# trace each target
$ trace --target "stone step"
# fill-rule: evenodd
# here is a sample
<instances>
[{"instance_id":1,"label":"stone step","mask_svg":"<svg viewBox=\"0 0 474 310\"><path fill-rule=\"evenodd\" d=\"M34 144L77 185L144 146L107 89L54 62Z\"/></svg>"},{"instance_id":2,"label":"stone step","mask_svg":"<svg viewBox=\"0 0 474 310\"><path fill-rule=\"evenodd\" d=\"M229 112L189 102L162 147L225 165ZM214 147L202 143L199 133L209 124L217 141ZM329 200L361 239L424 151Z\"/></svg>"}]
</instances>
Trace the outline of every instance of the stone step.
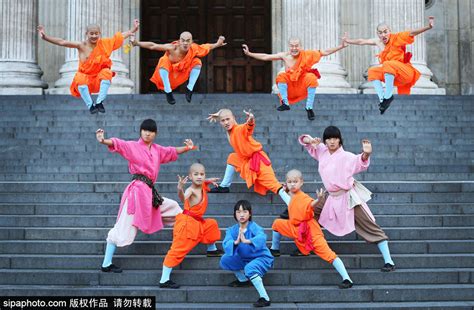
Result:
<instances>
[{"instance_id":1,"label":"stone step","mask_svg":"<svg viewBox=\"0 0 474 310\"><path fill-rule=\"evenodd\" d=\"M474 284L450 284L430 285L422 284L420 285L387 285L355 286L349 290L337 290L335 285L331 286L302 286L294 287L290 290L286 287L267 286L266 288L270 297L273 302L303 302L307 303L334 302L368 302L372 301L381 302L433 301L472 301L472 292ZM156 286L120 286L84 287L20 285L10 286L0 286L0 291L4 291L6 296L24 295L33 296L42 296L46 295L57 296L108 296L112 295L123 296L142 296L143 292L156 296L157 303L172 303L194 302L202 303L211 301L215 303L240 302L254 303L258 297L254 288L231 288L223 286L203 286L199 287L185 286L175 290L160 289Z\"/></svg>"},{"instance_id":2,"label":"stone step","mask_svg":"<svg viewBox=\"0 0 474 310\"><path fill-rule=\"evenodd\" d=\"M22 227L45 229L50 227L55 228L61 228L70 227L77 229L99 227L111 227L116 223L117 214L111 215L0 215L0 227L7 228ZM460 215L377 215L377 222L380 226L385 228L392 227L404 228L409 227L416 229L427 227L442 229L449 227L464 228L474 227L474 215L458 214ZM236 223L232 215L220 215L210 212L206 212L204 218L213 218L218 221L220 228L232 226ZM261 227L270 227L275 219L279 217L279 214L270 214L265 216L259 215L255 215L254 219ZM228 213L232 214L232 209L230 209Z\"/></svg>"},{"instance_id":3,"label":"stone step","mask_svg":"<svg viewBox=\"0 0 474 310\"><path fill-rule=\"evenodd\" d=\"M0 227L0 240L90 240L101 241L105 238L115 222L115 219L100 226L104 228L90 227L85 227L84 223L80 222L81 227L76 227L69 225L64 225L68 227L15 227ZM377 222L383 229L385 233L389 236L390 240L425 240L429 239L444 240L470 240L474 239L474 226L460 227L391 227L387 225L383 225L380 217L377 217ZM168 241L172 239L172 228L165 228L157 234L148 235L146 234L139 234L135 240L148 241ZM342 237L337 237L332 235L326 231L324 231L327 240L363 240L354 233ZM261 217L254 217L258 223L263 225L267 222L266 228L267 240L271 240L272 236L271 224L275 217L268 221L264 221ZM217 220L220 227L222 239L224 238L226 232L226 228L232 224L225 225L227 221ZM101 220L96 223L101 224ZM472 218L470 223L472 225Z\"/></svg>"},{"instance_id":4,"label":"stone step","mask_svg":"<svg viewBox=\"0 0 474 310\"><path fill-rule=\"evenodd\" d=\"M67 203L55 204L45 203L47 204L9 203L0 203L0 214L5 215L66 215L70 216L77 215L109 215L116 216L118 211L118 204L114 203L106 204ZM466 214L470 216L474 214L474 202L470 203L448 203L438 204L434 203L410 204L370 203L370 207L373 214L377 217L381 215L463 215ZM253 208L252 212L254 216L259 216L271 214L277 214L284 209L285 205L281 202L270 205L264 204L252 203ZM229 216L229 210L231 214L235 203L225 202L210 203L207 210L208 214L221 215L225 215Z\"/></svg>"},{"instance_id":5,"label":"stone step","mask_svg":"<svg viewBox=\"0 0 474 310\"><path fill-rule=\"evenodd\" d=\"M99 254L104 253L105 247L105 241L71 240L0 240L0 253L11 254L23 253L28 254L76 254L80 255L87 254ZM390 242L390 249L391 253L403 254L418 253L416 254L441 253L469 253L474 252L474 240L395 240ZM165 241L135 241L131 247L125 247L117 252L124 254L166 254L171 244L170 240ZM364 241L342 240L328 242L329 246L338 254L349 254L358 253L362 254L377 253L378 249L374 246L368 246ZM291 253L296 247L292 241L282 241L281 246L281 252L286 253ZM205 253L205 245L199 245L189 253L194 254L200 254ZM222 243L218 240L217 244ZM267 241L269 245L272 243Z\"/></svg>"},{"instance_id":6,"label":"stone step","mask_svg":"<svg viewBox=\"0 0 474 310\"><path fill-rule=\"evenodd\" d=\"M161 276L161 271L135 270L126 270L120 275L111 275L98 270L64 269L49 270L27 269L2 269L0 273L0 285L52 285L99 286L156 286ZM406 269L388 273L383 273L376 269L368 269L348 270L351 278L356 285L382 285L388 283L395 285L405 284L409 285L416 284L459 284L474 283L469 279L474 273L474 268L444 268L440 269ZM324 270L313 269L309 270L270 270L264 277L265 286L287 286L289 290L299 286L330 286L341 282L340 277L334 269ZM175 270L172 274L173 281L185 286L223 286L235 280L234 274L224 270Z\"/></svg>"}]
</instances>

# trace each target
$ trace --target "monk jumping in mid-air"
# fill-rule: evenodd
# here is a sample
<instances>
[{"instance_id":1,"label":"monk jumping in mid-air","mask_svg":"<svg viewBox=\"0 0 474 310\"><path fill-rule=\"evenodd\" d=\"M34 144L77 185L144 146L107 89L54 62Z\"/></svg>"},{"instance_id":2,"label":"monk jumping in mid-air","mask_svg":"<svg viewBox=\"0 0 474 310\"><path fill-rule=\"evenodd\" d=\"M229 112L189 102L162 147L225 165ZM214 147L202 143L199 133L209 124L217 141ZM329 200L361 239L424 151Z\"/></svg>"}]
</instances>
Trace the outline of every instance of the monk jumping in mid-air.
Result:
<instances>
[{"instance_id":1,"label":"monk jumping in mid-air","mask_svg":"<svg viewBox=\"0 0 474 310\"><path fill-rule=\"evenodd\" d=\"M388 109L393 99L393 87L397 85L398 94L403 95L409 95L412 88L420 77L420 73L410 62L412 55L410 52L406 52L406 45L414 43L414 36L422 33L432 28L434 24L434 17L430 16L428 19L428 25L418 29L395 33L391 33L391 30L386 23L380 23L377 27L377 34L378 38L368 39L349 39L345 36L344 41L349 44L362 45L375 45L382 51L378 55L381 65L377 67L372 67L368 69L368 80L372 82L379 99L379 109L382 115ZM381 83L385 81L385 92Z\"/></svg>"},{"instance_id":2,"label":"monk jumping in mid-air","mask_svg":"<svg viewBox=\"0 0 474 310\"><path fill-rule=\"evenodd\" d=\"M321 57L330 55L348 46L343 41L340 46L324 50L302 50L302 41L298 38L291 38L289 41L289 51L274 54L256 53L251 52L246 44L242 45L244 54L253 58L264 61L271 61L282 60L285 66L285 71L278 74L276 79L281 105L276 109L279 111L291 110L289 105L300 101L306 98L306 108L308 119L312 120L316 119L313 110L313 106L318 79L321 77L317 69L312 67L320 61Z\"/></svg>"},{"instance_id":3,"label":"monk jumping in mid-air","mask_svg":"<svg viewBox=\"0 0 474 310\"><path fill-rule=\"evenodd\" d=\"M191 102L194 86L199 76L202 65L200 58L204 57L213 49L226 45L224 36L219 36L218 41L213 44L203 44L199 45L193 42L193 38L191 32L181 32L179 40L166 44L158 44L151 42L139 42L132 38L132 45L155 51L163 51L166 53L160 59L153 75L150 80L161 90L165 92L168 104L176 104L172 91L189 79L185 94L187 102Z\"/></svg>"},{"instance_id":4,"label":"monk jumping in mid-air","mask_svg":"<svg viewBox=\"0 0 474 310\"><path fill-rule=\"evenodd\" d=\"M79 67L77 72L70 87L71 94L75 97L81 97L84 101L89 109L91 114L95 114L99 112L105 113L104 102L113 77L115 73L111 71L112 63L110 57L113 51L121 47L124 40L133 34L138 30L139 24L139 20L134 20L133 28L123 33L118 32L111 38L102 38L100 26L95 24L86 26L86 39L80 42L68 41L61 38L53 37L46 35L44 26L40 25L36 28L42 39L53 44L70 48L78 49ZM99 93L95 105L91 97L91 93Z\"/></svg>"}]
</instances>

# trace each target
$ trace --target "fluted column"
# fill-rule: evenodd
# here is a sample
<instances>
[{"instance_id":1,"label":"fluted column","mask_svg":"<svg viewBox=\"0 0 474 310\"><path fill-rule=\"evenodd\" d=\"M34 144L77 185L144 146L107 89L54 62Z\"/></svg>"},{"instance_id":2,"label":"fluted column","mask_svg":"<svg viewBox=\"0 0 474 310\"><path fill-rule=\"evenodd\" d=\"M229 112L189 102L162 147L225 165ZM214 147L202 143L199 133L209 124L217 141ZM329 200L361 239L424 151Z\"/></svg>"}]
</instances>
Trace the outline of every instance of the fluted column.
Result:
<instances>
[{"instance_id":1,"label":"fluted column","mask_svg":"<svg viewBox=\"0 0 474 310\"><path fill-rule=\"evenodd\" d=\"M66 32L66 40L75 41L81 41L85 40L86 27L90 24L99 24L101 28L102 37L111 37L118 31L123 31L129 29L122 29L122 18L123 0L68 0ZM134 85L132 81L128 78L129 71L124 64L122 60L122 47L112 53L111 58L113 63L112 67L112 71L116 72L116 76L113 78L111 86L109 90L109 94L132 93ZM56 94L69 94L69 88L73 78L78 68L78 53L77 49L66 49L65 62L60 70L61 77L55 84L55 88L50 90L49 93Z\"/></svg>"},{"instance_id":2,"label":"fluted column","mask_svg":"<svg viewBox=\"0 0 474 310\"><path fill-rule=\"evenodd\" d=\"M288 0L282 2L282 39L283 51L288 49L288 40L292 37L296 37L300 38L304 49L325 49L335 47L341 43L340 14L340 0ZM320 62L316 65L322 76L319 82L317 93L357 93L356 89L352 88L346 79L347 74L346 70L342 67L340 53L344 53L344 49L329 56L322 57Z\"/></svg>"},{"instance_id":3,"label":"fluted column","mask_svg":"<svg viewBox=\"0 0 474 310\"><path fill-rule=\"evenodd\" d=\"M47 87L46 83L40 79L43 73L37 63L37 43L38 37L36 32L36 28L38 17L38 0L0 0L0 15L1 19L0 38L0 94L5 95L37 95L43 93L43 88Z\"/></svg>"},{"instance_id":4,"label":"fluted column","mask_svg":"<svg viewBox=\"0 0 474 310\"><path fill-rule=\"evenodd\" d=\"M427 24L427 18L425 18L424 0L371 0L371 28L373 29L374 37L376 37L376 28L379 23L384 22L388 24L392 32L398 32L407 30L420 28ZM413 94L445 94L445 89L439 88L435 83L430 80L433 74L426 64L426 42L424 33L415 37L415 43L407 46L407 51L411 51L413 54L411 61L414 67L420 71L421 76L410 92ZM366 82L360 86L363 93L374 93L372 83ZM376 55L380 52L374 46L371 57L372 61L370 66L374 66L379 64Z\"/></svg>"}]
</instances>

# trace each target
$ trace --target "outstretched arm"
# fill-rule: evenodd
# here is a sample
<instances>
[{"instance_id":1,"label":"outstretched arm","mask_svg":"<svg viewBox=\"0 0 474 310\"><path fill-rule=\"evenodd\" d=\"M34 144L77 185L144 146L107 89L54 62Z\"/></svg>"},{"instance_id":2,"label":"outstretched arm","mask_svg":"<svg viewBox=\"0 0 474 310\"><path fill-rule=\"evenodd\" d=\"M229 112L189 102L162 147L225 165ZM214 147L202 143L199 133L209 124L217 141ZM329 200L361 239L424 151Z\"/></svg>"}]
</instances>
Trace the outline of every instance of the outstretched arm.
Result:
<instances>
[{"instance_id":1,"label":"outstretched arm","mask_svg":"<svg viewBox=\"0 0 474 310\"><path fill-rule=\"evenodd\" d=\"M178 154L181 154L189 151L194 150L198 147L194 146L193 141L190 139L186 139L184 142L185 146L179 147L175 147Z\"/></svg>"},{"instance_id":2,"label":"outstretched arm","mask_svg":"<svg viewBox=\"0 0 474 310\"><path fill-rule=\"evenodd\" d=\"M122 35L124 38L125 39L135 34L138 30L140 23L138 19L135 19L134 22L133 27L129 30L122 33Z\"/></svg>"},{"instance_id":3,"label":"outstretched arm","mask_svg":"<svg viewBox=\"0 0 474 310\"><path fill-rule=\"evenodd\" d=\"M43 25L37 25L37 30L41 38L46 41L53 44L60 46L71 48L75 48L79 49L81 45L81 42L69 41L60 38L49 36L45 34L45 29Z\"/></svg>"},{"instance_id":4,"label":"outstretched arm","mask_svg":"<svg viewBox=\"0 0 474 310\"><path fill-rule=\"evenodd\" d=\"M338 47L331 48L324 50L320 50L322 56L327 56L332 54L348 46L347 42L345 42L346 37L344 36L341 40L341 45L337 46Z\"/></svg>"},{"instance_id":5,"label":"outstretched arm","mask_svg":"<svg viewBox=\"0 0 474 310\"><path fill-rule=\"evenodd\" d=\"M109 146L112 146L114 144L112 139L105 139L105 133L103 129L98 129L96 132L96 137L99 143Z\"/></svg>"},{"instance_id":6,"label":"outstretched arm","mask_svg":"<svg viewBox=\"0 0 474 310\"><path fill-rule=\"evenodd\" d=\"M133 46L139 46L139 47L155 51L168 51L173 50L175 49L175 45L171 44L157 44L153 42L140 42L136 40L134 36L133 37L132 35L130 43L131 42Z\"/></svg>"},{"instance_id":7,"label":"outstretched arm","mask_svg":"<svg viewBox=\"0 0 474 310\"><path fill-rule=\"evenodd\" d=\"M348 36L347 31L344 35L343 40L345 42L348 44L359 45L376 45L376 43L375 39L349 39Z\"/></svg>"},{"instance_id":8,"label":"outstretched arm","mask_svg":"<svg viewBox=\"0 0 474 310\"><path fill-rule=\"evenodd\" d=\"M412 30L410 32L410 36L415 36L424 32L432 28L433 28L434 24L434 18L433 16L429 16L428 19L428 25L424 27L418 29Z\"/></svg>"},{"instance_id":9,"label":"outstretched arm","mask_svg":"<svg viewBox=\"0 0 474 310\"><path fill-rule=\"evenodd\" d=\"M261 53L254 53L250 52L248 46L245 44L242 45L244 54L255 59L265 61L269 61L282 60L283 56L284 58L284 53L271 54Z\"/></svg>"},{"instance_id":10,"label":"outstretched arm","mask_svg":"<svg viewBox=\"0 0 474 310\"><path fill-rule=\"evenodd\" d=\"M212 44L210 44L210 50L212 50L219 47L224 46L228 43L223 42L225 41L225 37L223 36L219 36L219 37L216 43Z\"/></svg>"}]
</instances>

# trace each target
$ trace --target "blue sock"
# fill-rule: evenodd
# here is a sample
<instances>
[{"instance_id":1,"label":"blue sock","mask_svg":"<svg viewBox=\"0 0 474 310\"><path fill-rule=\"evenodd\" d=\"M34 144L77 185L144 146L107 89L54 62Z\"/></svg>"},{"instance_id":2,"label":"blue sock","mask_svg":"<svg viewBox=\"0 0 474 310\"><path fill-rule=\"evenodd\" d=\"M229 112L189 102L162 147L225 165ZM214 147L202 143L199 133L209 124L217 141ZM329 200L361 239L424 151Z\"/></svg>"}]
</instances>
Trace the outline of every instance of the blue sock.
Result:
<instances>
[{"instance_id":1,"label":"blue sock","mask_svg":"<svg viewBox=\"0 0 474 310\"><path fill-rule=\"evenodd\" d=\"M207 247L207 251L209 252L210 251L217 251L217 247L216 247L215 243L211 243L213 244L209 244Z\"/></svg>"},{"instance_id":2,"label":"blue sock","mask_svg":"<svg viewBox=\"0 0 474 310\"><path fill-rule=\"evenodd\" d=\"M103 268L110 266L112 263L112 258L116 249L116 245L112 243L107 243L106 249L102 266Z\"/></svg>"},{"instance_id":3,"label":"blue sock","mask_svg":"<svg viewBox=\"0 0 474 310\"><path fill-rule=\"evenodd\" d=\"M279 195L286 204L288 206L290 202L291 198L287 192L282 189L284 188L281 188L278 192Z\"/></svg>"},{"instance_id":4,"label":"blue sock","mask_svg":"<svg viewBox=\"0 0 474 310\"><path fill-rule=\"evenodd\" d=\"M388 263L392 265L395 265L391 257L390 252L388 245L388 241L386 240L379 242L377 245L379 249L383 256L385 263Z\"/></svg>"},{"instance_id":5,"label":"blue sock","mask_svg":"<svg viewBox=\"0 0 474 310\"><path fill-rule=\"evenodd\" d=\"M380 80L373 80L372 83L379 98L379 101L382 102L384 97L384 92L382 84Z\"/></svg>"},{"instance_id":6,"label":"blue sock","mask_svg":"<svg viewBox=\"0 0 474 310\"><path fill-rule=\"evenodd\" d=\"M351 283L352 281L349 276L343 262L342 261L338 256L332 263L335 268L341 276L343 280L349 280Z\"/></svg>"},{"instance_id":7,"label":"blue sock","mask_svg":"<svg viewBox=\"0 0 474 310\"><path fill-rule=\"evenodd\" d=\"M220 184L221 187L230 187L230 186L232 183L233 177L235 172L235 168L231 165L227 164L224 176L222 181Z\"/></svg>"},{"instance_id":8,"label":"blue sock","mask_svg":"<svg viewBox=\"0 0 474 310\"><path fill-rule=\"evenodd\" d=\"M390 98L393 94L394 82L394 78L395 78L393 74L386 73L384 74L385 82L385 93L384 98L386 99Z\"/></svg>"},{"instance_id":9,"label":"blue sock","mask_svg":"<svg viewBox=\"0 0 474 310\"><path fill-rule=\"evenodd\" d=\"M163 264L162 275L160 281L160 283L164 283L170 280L170 275L173 269L174 268L167 267L164 265Z\"/></svg>"},{"instance_id":10,"label":"blue sock","mask_svg":"<svg viewBox=\"0 0 474 310\"><path fill-rule=\"evenodd\" d=\"M263 298L268 301L270 300L268 295L264 287L262 279L259 275L253 275L250 280L256 289L259 294L260 297Z\"/></svg>"},{"instance_id":11,"label":"blue sock","mask_svg":"<svg viewBox=\"0 0 474 310\"><path fill-rule=\"evenodd\" d=\"M306 107L307 110L312 109L313 109L314 100L316 91L316 88L314 87L309 87L307 90L308 96L307 94Z\"/></svg>"},{"instance_id":12,"label":"blue sock","mask_svg":"<svg viewBox=\"0 0 474 310\"><path fill-rule=\"evenodd\" d=\"M188 90L193 91L193 89L198 78L201 70L201 66L196 66L194 67L193 67L190 73L189 81L187 86Z\"/></svg>"},{"instance_id":13,"label":"blue sock","mask_svg":"<svg viewBox=\"0 0 474 310\"><path fill-rule=\"evenodd\" d=\"M280 248L280 241L282 236L279 232L273 231L272 232L272 242L271 249L274 250L279 250Z\"/></svg>"},{"instance_id":14,"label":"blue sock","mask_svg":"<svg viewBox=\"0 0 474 310\"><path fill-rule=\"evenodd\" d=\"M235 275L239 282L244 282L248 281L248 280L244 274L242 270L238 271L233 271Z\"/></svg>"},{"instance_id":15,"label":"blue sock","mask_svg":"<svg viewBox=\"0 0 474 310\"><path fill-rule=\"evenodd\" d=\"M98 103L102 103L106 98L108 90L111 84L112 83L108 80L102 80L100 83L100 87L99 94L96 101L98 105Z\"/></svg>"},{"instance_id":16,"label":"blue sock","mask_svg":"<svg viewBox=\"0 0 474 310\"><path fill-rule=\"evenodd\" d=\"M169 73L166 69L162 68L160 68L159 71L160 76L162 80L164 87L164 91L167 93L171 93L172 91L169 80Z\"/></svg>"},{"instance_id":17,"label":"blue sock","mask_svg":"<svg viewBox=\"0 0 474 310\"><path fill-rule=\"evenodd\" d=\"M283 104L288 105L289 105L288 100L288 87L286 83L278 83L277 86L279 90L281 98L283 102Z\"/></svg>"},{"instance_id":18,"label":"blue sock","mask_svg":"<svg viewBox=\"0 0 474 310\"><path fill-rule=\"evenodd\" d=\"M89 109L92 107L93 103L89 90L87 85L80 85L79 87L78 85L78 90L81 96L81 97L86 104Z\"/></svg>"}]
</instances>

